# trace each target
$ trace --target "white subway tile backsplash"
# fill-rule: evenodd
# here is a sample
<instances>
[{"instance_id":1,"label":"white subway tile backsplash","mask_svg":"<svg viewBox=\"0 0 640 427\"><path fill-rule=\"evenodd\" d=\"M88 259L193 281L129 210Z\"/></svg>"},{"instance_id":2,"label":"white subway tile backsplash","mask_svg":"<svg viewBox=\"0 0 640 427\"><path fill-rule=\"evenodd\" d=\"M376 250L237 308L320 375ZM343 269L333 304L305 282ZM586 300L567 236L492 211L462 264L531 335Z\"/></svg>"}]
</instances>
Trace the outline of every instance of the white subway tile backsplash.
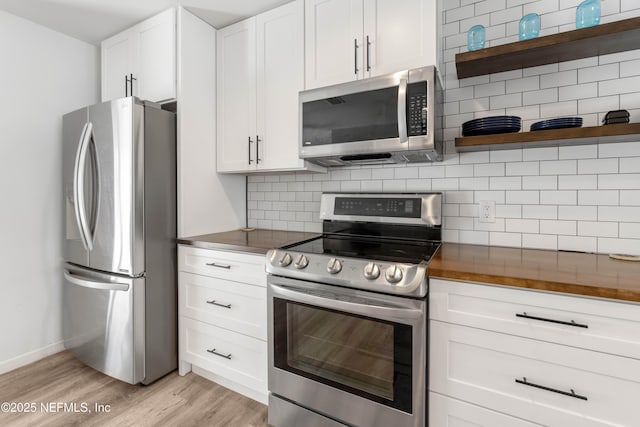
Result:
<instances>
[{"instance_id":1,"label":"white subway tile backsplash","mask_svg":"<svg viewBox=\"0 0 640 427\"><path fill-rule=\"evenodd\" d=\"M540 78L540 88L544 89L547 88L567 86L572 85L576 85L578 81L578 70L567 70L564 71L541 75Z\"/></svg>"},{"instance_id":2,"label":"white subway tile backsplash","mask_svg":"<svg viewBox=\"0 0 640 427\"><path fill-rule=\"evenodd\" d=\"M522 178L522 190L558 190L558 176L526 176Z\"/></svg>"},{"instance_id":3,"label":"white subway tile backsplash","mask_svg":"<svg viewBox=\"0 0 640 427\"><path fill-rule=\"evenodd\" d=\"M492 176L505 176L505 163L486 163L484 164L474 164L474 177Z\"/></svg>"},{"instance_id":4,"label":"white subway tile backsplash","mask_svg":"<svg viewBox=\"0 0 640 427\"><path fill-rule=\"evenodd\" d=\"M604 253L614 253L630 255L640 255L640 240L636 239L624 239L598 238L598 248L599 252Z\"/></svg>"},{"instance_id":5,"label":"white subway tile backsplash","mask_svg":"<svg viewBox=\"0 0 640 427\"><path fill-rule=\"evenodd\" d=\"M540 191L540 204L545 205L573 205L577 204L577 191L560 190L558 191Z\"/></svg>"},{"instance_id":6,"label":"white subway tile backsplash","mask_svg":"<svg viewBox=\"0 0 640 427\"><path fill-rule=\"evenodd\" d=\"M640 206L636 207L620 206L598 206L598 220L601 221L635 222L640 222Z\"/></svg>"},{"instance_id":7,"label":"white subway tile backsplash","mask_svg":"<svg viewBox=\"0 0 640 427\"><path fill-rule=\"evenodd\" d=\"M620 74L620 67L618 63L609 64L584 68L578 70L578 83L582 83L597 82L603 80L615 79L619 78Z\"/></svg>"},{"instance_id":8,"label":"white subway tile backsplash","mask_svg":"<svg viewBox=\"0 0 640 427\"><path fill-rule=\"evenodd\" d=\"M493 190L522 190L522 177L518 177L514 176L515 177L490 177L490 188Z\"/></svg>"},{"instance_id":9,"label":"white subway tile backsplash","mask_svg":"<svg viewBox=\"0 0 640 427\"><path fill-rule=\"evenodd\" d=\"M558 176L558 189L563 190L569 190L573 189L578 190L582 190L597 189L598 187L597 175L564 175L562 176Z\"/></svg>"},{"instance_id":10,"label":"white subway tile backsplash","mask_svg":"<svg viewBox=\"0 0 640 427\"><path fill-rule=\"evenodd\" d=\"M522 212L524 207L521 205L503 205L497 204L496 209L495 216L499 218L523 218Z\"/></svg>"},{"instance_id":11,"label":"white subway tile backsplash","mask_svg":"<svg viewBox=\"0 0 640 427\"><path fill-rule=\"evenodd\" d=\"M545 160L558 160L558 147L544 147L542 148L530 148L523 151L522 160L526 161Z\"/></svg>"},{"instance_id":12,"label":"white subway tile backsplash","mask_svg":"<svg viewBox=\"0 0 640 427\"><path fill-rule=\"evenodd\" d=\"M518 21L527 12L541 13L542 35L575 29L575 9L581 0L453 0L444 2L443 24L440 30L443 38L443 65L439 68L446 86L444 112L445 161L440 163L336 168L321 174L296 173L248 176L248 224L255 227L320 232L323 225L317 216L321 194L328 191L399 192L444 191L443 220L443 240L451 242L584 251L640 253L640 141L569 146L456 153L454 139L460 135L462 122L475 118L506 114L522 117L524 132L535 122L543 119L580 115L584 121L583 126L599 126L607 111L623 108L631 111L631 122L640 122L640 49L463 79L457 79L455 54L466 51L467 30L474 24L485 24L487 46L503 45L518 39ZM636 0L607 0L602 2L603 23L640 15L640 2ZM478 203L484 200L496 201L496 223L478 222Z\"/></svg>"},{"instance_id":13,"label":"white subway tile backsplash","mask_svg":"<svg viewBox=\"0 0 640 427\"><path fill-rule=\"evenodd\" d=\"M640 190L620 190L620 205L627 206L640 206Z\"/></svg>"},{"instance_id":14,"label":"white subway tile backsplash","mask_svg":"<svg viewBox=\"0 0 640 427\"><path fill-rule=\"evenodd\" d=\"M558 217L559 220L583 220L588 221L592 220L594 221L598 219L598 210L596 206L559 206Z\"/></svg>"},{"instance_id":15,"label":"white subway tile backsplash","mask_svg":"<svg viewBox=\"0 0 640 427\"><path fill-rule=\"evenodd\" d=\"M522 247L522 234L518 233L489 232L489 244L493 246L518 247Z\"/></svg>"},{"instance_id":16,"label":"white subway tile backsplash","mask_svg":"<svg viewBox=\"0 0 640 427\"><path fill-rule=\"evenodd\" d=\"M531 219L545 219L554 220L558 219L558 206L532 205L523 205L522 208L522 218Z\"/></svg>"},{"instance_id":17,"label":"white subway tile backsplash","mask_svg":"<svg viewBox=\"0 0 640 427\"><path fill-rule=\"evenodd\" d=\"M605 237L609 237L618 238L618 222L608 222L586 221L578 221L578 235L583 236Z\"/></svg>"},{"instance_id":18,"label":"white subway tile backsplash","mask_svg":"<svg viewBox=\"0 0 640 427\"><path fill-rule=\"evenodd\" d=\"M594 237L570 236L558 235L558 250L574 251L587 252L597 252L598 239Z\"/></svg>"},{"instance_id":19,"label":"white subway tile backsplash","mask_svg":"<svg viewBox=\"0 0 640 427\"><path fill-rule=\"evenodd\" d=\"M638 183L640 179L640 174L613 174L609 175L598 175L598 189L634 189L638 188Z\"/></svg>"},{"instance_id":20,"label":"white subway tile backsplash","mask_svg":"<svg viewBox=\"0 0 640 427\"><path fill-rule=\"evenodd\" d=\"M625 239L640 239L640 223L619 223L619 235L613 236L602 236L605 237L619 237ZM618 223L612 223L617 224Z\"/></svg>"},{"instance_id":21,"label":"white subway tile backsplash","mask_svg":"<svg viewBox=\"0 0 640 427\"><path fill-rule=\"evenodd\" d=\"M526 190L522 191L506 191L506 204L520 204L524 205L529 204L534 204L536 205L540 203L540 192L536 191L531 191Z\"/></svg>"},{"instance_id":22,"label":"white subway tile backsplash","mask_svg":"<svg viewBox=\"0 0 640 427\"><path fill-rule=\"evenodd\" d=\"M577 160L556 160L552 161L540 161L540 175L569 175L576 174L577 168Z\"/></svg>"},{"instance_id":23,"label":"white subway tile backsplash","mask_svg":"<svg viewBox=\"0 0 640 427\"><path fill-rule=\"evenodd\" d=\"M541 90L526 91L522 94L523 98L523 105L536 105L541 104L554 103L558 101L558 87Z\"/></svg>"}]
</instances>

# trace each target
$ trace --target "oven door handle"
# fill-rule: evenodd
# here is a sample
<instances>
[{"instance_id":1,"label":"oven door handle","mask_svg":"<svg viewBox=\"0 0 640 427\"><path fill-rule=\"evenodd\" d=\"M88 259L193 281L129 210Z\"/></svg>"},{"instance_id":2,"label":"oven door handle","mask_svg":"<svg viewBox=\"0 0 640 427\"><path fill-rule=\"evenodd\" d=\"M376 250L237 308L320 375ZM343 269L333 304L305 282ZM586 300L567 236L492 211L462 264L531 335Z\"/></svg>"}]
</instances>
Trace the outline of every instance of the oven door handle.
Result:
<instances>
[{"instance_id":1,"label":"oven door handle","mask_svg":"<svg viewBox=\"0 0 640 427\"><path fill-rule=\"evenodd\" d=\"M345 294L350 300L335 299L337 294L334 292L324 292L320 290L310 290L289 285L281 285L269 283L274 295L285 298L291 301L313 305L320 307L371 317L377 317L392 320L402 320L406 323L411 323L406 321L424 317L424 312L418 307L414 305L416 301L408 300L406 305L396 304L392 302L384 302L364 296L351 297Z\"/></svg>"}]
</instances>

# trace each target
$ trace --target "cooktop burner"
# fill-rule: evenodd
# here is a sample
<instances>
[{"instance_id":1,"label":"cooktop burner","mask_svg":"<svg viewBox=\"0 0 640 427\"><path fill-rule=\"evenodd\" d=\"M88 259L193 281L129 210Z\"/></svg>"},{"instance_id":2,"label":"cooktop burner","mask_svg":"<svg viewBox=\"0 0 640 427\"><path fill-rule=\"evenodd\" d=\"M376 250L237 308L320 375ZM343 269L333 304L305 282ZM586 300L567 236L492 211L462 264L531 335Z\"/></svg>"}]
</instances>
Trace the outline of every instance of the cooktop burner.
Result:
<instances>
[{"instance_id":1,"label":"cooktop burner","mask_svg":"<svg viewBox=\"0 0 640 427\"><path fill-rule=\"evenodd\" d=\"M320 216L323 220L323 235L315 239L277 249L270 250L267 254L267 273L316 282L421 298L425 297L427 292L427 273L428 263L440 246L441 236L441 193L411 194L348 194L335 193L322 195Z\"/></svg>"},{"instance_id":2,"label":"cooktop burner","mask_svg":"<svg viewBox=\"0 0 640 427\"><path fill-rule=\"evenodd\" d=\"M419 264L421 262L428 262L437 250L440 244L439 242L425 241L414 241L368 238L325 235L313 240L289 246L282 249L288 249L292 251L309 254L322 254L343 258L357 258L369 260L376 260L394 262Z\"/></svg>"}]
</instances>

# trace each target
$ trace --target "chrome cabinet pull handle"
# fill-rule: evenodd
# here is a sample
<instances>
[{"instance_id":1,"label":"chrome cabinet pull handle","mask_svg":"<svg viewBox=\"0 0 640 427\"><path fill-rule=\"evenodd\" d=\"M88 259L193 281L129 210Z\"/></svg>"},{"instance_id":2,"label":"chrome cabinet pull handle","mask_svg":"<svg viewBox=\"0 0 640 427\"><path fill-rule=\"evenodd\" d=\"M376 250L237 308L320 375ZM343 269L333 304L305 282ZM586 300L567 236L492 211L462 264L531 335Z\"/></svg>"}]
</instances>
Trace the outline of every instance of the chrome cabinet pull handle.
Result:
<instances>
[{"instance_id":1,"label":"chrome cabinet pull handle","mask_svg":"<svg viewBox=\"0 0 640 427\"><path fill-rule=\"evenodd\" d=\"M358 46L357 39L354 39L354 72L357 76L359 70L358 67Z\"/></svg>"},{"instance_id":2,"label":"chrome cabinet pull handle","mask_svg":"<svg viewBox=\"0 0 640 427\"><path fill-rule=\"evenodd\" d=\"M226 359L231 360L232 356L232 354L227 354L227 355L220 353L216 351L216 348L210 350L209 349L205 350L209 353L222 357Z\"/></svg>"},{"instance_id":3,"label":"chrome cabinet pull handle","mask_svg":"<svg viewBox=\"0 0 640 427\"><path fill-rule=\"evenodd\" d=\"M523 385L548 391L575 398L586 401L589 399L585 396L576 394L574 390L572 389L568 392L548 387L529 382L527 381L526 377L523 377L522 380L518 379L515 379L515 382Z\"/></svg>"},{"instance_id":4,"label":"chrome cabinet pull handle","mask_svg":"<svg viewBox=\"0 0 640 427\"><path fill-rule=\"evenodd\" d=\"M207 267L208 266L225 269L231 269L231 265L223 264L218 264L214 262L210 263L206 263Z\"/></svg>"},{"instance_id":5,"label":"chrome cabinet pull handle","mask_svg":"<svg viewBox=\"0 0 640 427\"><path fill-rule=\"evenodd\" d=\"M371 45L370 40L368 34L366 37L366 57L367 55L366 62L366 71L370 71L371 70L370 59L370 47Z\"/></svg>"},{"instance_id":6,"label":"chrome cabinet pull handle","mask_svg":"<svg viewBox=\"0 0 640 427\"><path fill-rule=\"evenodd\" d=\"M248 138L248 158L249 156L248 163L251 164L252 164L253 161L251 157L251 145L253 142L251 139L250 135Z\"/></svg>"},{"instance_id":7,"label":"chrome cabinet pull handle","mask_svg":"<svg viewBox=\"0 0 640 427\"><path fill-rule=\"evenodd\" d=\"M583 328L588 328L588 325L584 324L577 323L573 320L569 321L564 321L545 318L534 316L529 315L525 312L521 313L516 313L516 317L524 318L541 321L559 324L576 327Z\"/></svg>"},{"instance_id":8,"label":"chrome cabinet pull handle","mask_svg":"<svg viewBox=\"0 0 640 427\"><path fill-rule=\"evenodd\" d=\"M216 300L211 300L213 301L206 301L207 304L215 305L216 306L223 307L229 309L231 309L231 304L227 304L227 305L216 302Z\"/></svg>"}]
</instances>

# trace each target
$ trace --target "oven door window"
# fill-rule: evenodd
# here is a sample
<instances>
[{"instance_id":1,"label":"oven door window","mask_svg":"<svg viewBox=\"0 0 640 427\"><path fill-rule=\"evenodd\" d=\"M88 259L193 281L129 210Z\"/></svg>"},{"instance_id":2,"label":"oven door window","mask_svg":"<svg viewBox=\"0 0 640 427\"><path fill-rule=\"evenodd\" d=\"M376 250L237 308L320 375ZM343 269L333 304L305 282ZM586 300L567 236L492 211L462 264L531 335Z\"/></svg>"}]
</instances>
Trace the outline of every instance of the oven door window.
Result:
<instances>
[{"instance_id":1,"label":"oven door window","mask_svg":"<svg viewBox=\"0 0 640 427\"><path fill-rule=\"evenodd\" d=\"M412 413L412 326L385 321L274 298L274 363L276 367L408 413Z\"/></svg>"},{"instance_id":2,"label":"oven door window","mask_svg":"<svg viewBox=\"0 0 640 427\"><path fill-rule=\"evenodd\" d=\"M351 94L314 101L305 102L302 106L303 112L303 146L310 146L394 138L399 138L398 117L398 86Z\"/></svg>"}]
</instances>

